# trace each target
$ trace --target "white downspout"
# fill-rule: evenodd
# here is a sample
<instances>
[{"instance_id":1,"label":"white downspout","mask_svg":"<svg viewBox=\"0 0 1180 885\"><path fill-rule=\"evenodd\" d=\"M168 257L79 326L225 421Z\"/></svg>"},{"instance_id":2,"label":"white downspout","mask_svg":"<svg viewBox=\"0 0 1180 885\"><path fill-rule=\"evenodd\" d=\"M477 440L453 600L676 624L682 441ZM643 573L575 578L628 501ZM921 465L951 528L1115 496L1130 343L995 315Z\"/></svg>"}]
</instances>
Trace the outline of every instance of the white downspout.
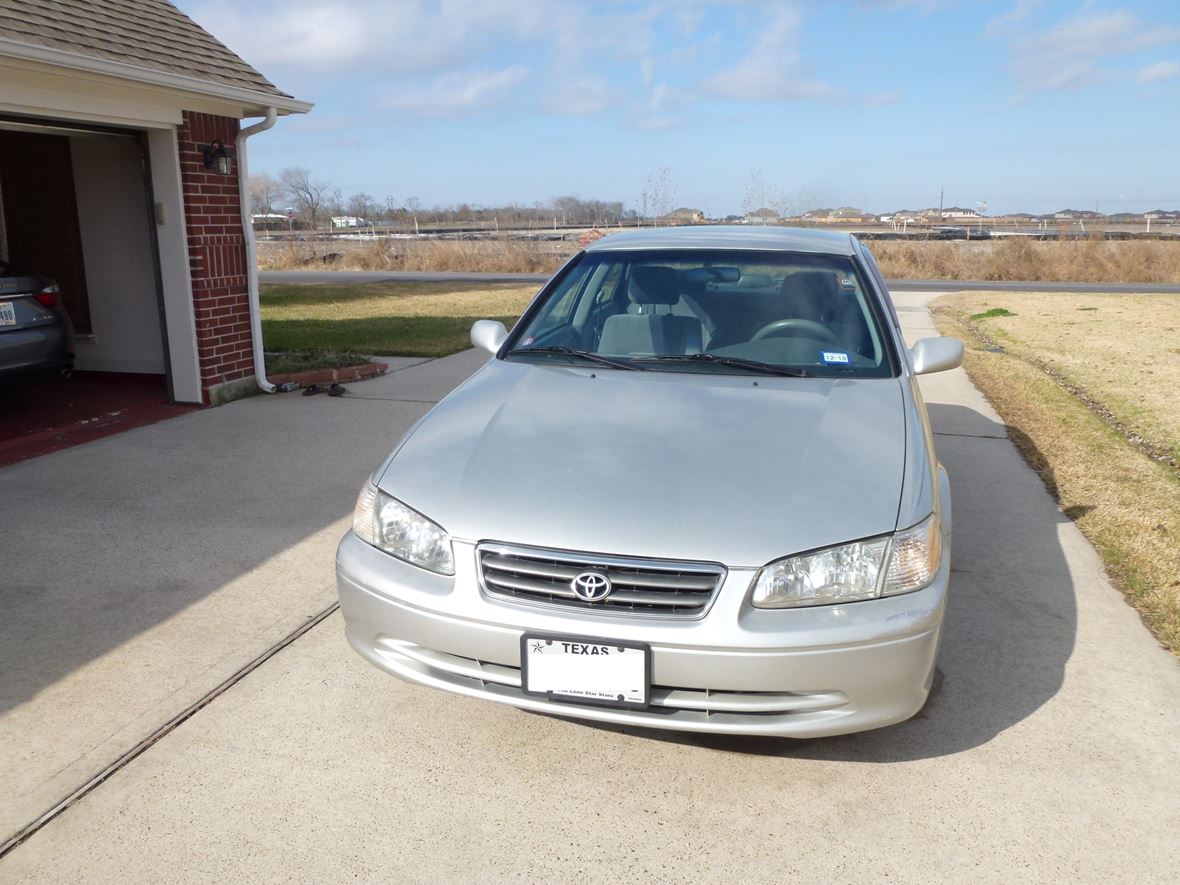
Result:
<instances>
[{"instance_id":1,"label":"white downspout","mask_svg":"<svg viewBox=\"0 0 1180 885\"><path fill-rule=\"evenodd\" d=\"M237 162L242 224L245 241L248 296L256 383L263 392L272 393L277 389L266 377L260 310L256 249L252 218L251 196L249 186L246 141L252 135L271 128L277 120L276 107L267 107L264 120L239 131L235 144L235 153Z\"/></svg>"}]
</instances>

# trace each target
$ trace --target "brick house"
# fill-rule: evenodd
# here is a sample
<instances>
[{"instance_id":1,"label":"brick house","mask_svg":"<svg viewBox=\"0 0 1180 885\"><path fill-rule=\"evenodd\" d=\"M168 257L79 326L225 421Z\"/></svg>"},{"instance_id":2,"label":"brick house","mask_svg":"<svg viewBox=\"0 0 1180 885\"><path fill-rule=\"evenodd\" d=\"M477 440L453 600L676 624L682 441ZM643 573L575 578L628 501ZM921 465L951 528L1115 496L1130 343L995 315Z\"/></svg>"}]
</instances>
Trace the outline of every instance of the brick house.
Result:
<instances>
[{"instance_id":1,"label":"brick house","mask_svg":"<svg viewBox=\"0 0 1180 885\"><path fill-rule=\"evenodd\" d=\"M174 402L217 404L267 383L261 375L252 226L248 223L247 140L270 127L278 116L307 112L312 106L287 95L166 0L0 0L0 260L52 275L58 282L78 335L76 365L79 370L159 375Z\"/></svg>"}]
</instances>

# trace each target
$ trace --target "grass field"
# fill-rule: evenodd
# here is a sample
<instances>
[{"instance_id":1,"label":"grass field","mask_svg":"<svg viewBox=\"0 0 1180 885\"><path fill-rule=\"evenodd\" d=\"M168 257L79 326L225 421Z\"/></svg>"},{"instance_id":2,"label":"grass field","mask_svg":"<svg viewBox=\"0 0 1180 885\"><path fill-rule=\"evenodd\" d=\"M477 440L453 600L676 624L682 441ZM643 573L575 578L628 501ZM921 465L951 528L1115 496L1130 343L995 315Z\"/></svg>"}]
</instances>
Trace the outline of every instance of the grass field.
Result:
<instances>
[{"instance_id":1,"label":"grass field","mask_svg":"<svg viewBox=\"0 0 1180 885\"><path fill-rule=\"evenodd\" d=\"M1012 431L1011 436L1063 507L1101 553L1111 575L1164 645L1180 656L1180 400L1175 388L1180 372L1180 296L1140 295L1071 295L1020 293L960 293L937 300L932 310L942 332L962 337L968 347L964 366Z\"/></svg>"},{"instance_id":2,"label":"grass field","mask_svg":"<svg viewBox=\"0 0 1180 885\"><path fill-rule=\"evenodd\" d=\"M1024 238L1008 238L994 241L968 242L911 241L907 242L885 241L868 243L886 276L891 279L992 280L999 281L1180 283L1180 240L1126 241L1082 240L1072 241L1037 241Z\"/></svg>"},{"instance_id":3,"label":"grass field","mask_svg":"<svg viewBox=\"0 0 1180 885\"><path fill-rule=\"evenodd\" d=\"M364 284L344 286L268 284L261 287L263 337L267 351L300 354L322 353L324 361L338 353L438 357L470 348L469 330L475 319L494 318L511 325L535 295L537 287L506 284L399 283L395 284Z\"/></svg>"},{"instance_id":4,"label":"grass field","mask_svg":"<svg viewBox=\"0 0 1180 885\"><path fill-rule=\"evenodd\" d=\"M1180 241L1035 241L1018 237L993 241L875 241L869 243L887 278L896 279L1180 283ZM291 241L258 243L259 265L262 269L323 269L492 272L551 273L578 250L576 243L500 239L476 240Z\"/></svg>"}]
</instances>

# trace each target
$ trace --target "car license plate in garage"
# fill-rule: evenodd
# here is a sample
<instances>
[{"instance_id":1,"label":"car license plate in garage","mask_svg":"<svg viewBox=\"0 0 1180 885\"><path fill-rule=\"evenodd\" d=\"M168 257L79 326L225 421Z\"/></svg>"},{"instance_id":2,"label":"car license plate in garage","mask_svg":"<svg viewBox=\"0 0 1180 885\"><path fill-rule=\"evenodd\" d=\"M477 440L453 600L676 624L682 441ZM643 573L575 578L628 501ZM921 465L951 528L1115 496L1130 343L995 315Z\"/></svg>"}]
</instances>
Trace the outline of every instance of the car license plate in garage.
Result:
<instances>
[{"instance_id":1,"label":"car license plate in garage","mask_svg":"<svg viewBox=\"0 0 1180 885\"><path fill-rule=\"evenodd\" d=\"M12 302L0 302L0 326L12 325L16 325L16 318L14 308Z\"/></svg>"},{"instance_id":2,"label":"car license plate in garage","mask_svg":"<svg viewBox=\"0 0 1180 885\"><path fill-rule=\"evenodd\" d=\"M577 637L525 634L521 640L522 686L526 693L546 696L558 700L569 700L618 706L646 706L649 702L650 670L650 649L643 644Z\"/></svg>"}]
</instances>

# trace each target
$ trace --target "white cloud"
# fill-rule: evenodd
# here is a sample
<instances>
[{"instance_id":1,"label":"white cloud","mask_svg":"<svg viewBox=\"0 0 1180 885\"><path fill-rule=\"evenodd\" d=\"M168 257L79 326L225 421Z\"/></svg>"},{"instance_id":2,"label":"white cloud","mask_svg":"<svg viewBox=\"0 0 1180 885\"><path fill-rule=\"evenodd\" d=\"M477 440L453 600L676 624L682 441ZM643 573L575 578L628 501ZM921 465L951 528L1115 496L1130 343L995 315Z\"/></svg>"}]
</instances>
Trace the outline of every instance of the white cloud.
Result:
<instances>
[{"instance_id":1,"label":"white cloud","mask_svg":"<svg viewBox=\"0 0 1180 885\"><path fill-rule=\"evenodd\" d=\"M722 97L743 100L775 100L828 99L845 97L843 91L825 82L811 78L800 60L797 49L800 15L795 8L779 8L771 12L769 20L747 55L734 67L706 79L702 84L707 91Z\"/></svg>"},{"instance_id":2,"label":"white cloud","mask_svg":"<svg viewBox=\"0 0 1180 885\"><path fill-rule=\"evenodd\" d=\"M902 94L900 90L896 90L888 92L873 94L864 98L861 103L864 108L869 109L897 104L901 100Z\"/></svg>"},{"instance_id":3,"label":"white cloud","mask_svg":"<svg viewBox=\"0 0 1180 885\"><path fill-rule=\"evenodd\" d=\"M858 5L866 8L880 7L890 9L917 9L924 13L929 13L949 5L947 0L859 0Z\"/></svg>"},{"instance_id":4,"label":"white cloud","mask_svg":"<svg viewBox=\"0 0 1180 885\"><path fill-rule=\"evenodd\" d=\"M693 98L685 91L670 87L662 81L654 86L645 100L634 104L632 108L632 122L637 128L649 130L666 130L680 125L687 121L682 112L693 103Z\"/></svg>"},{"instance_id":5,"label":"white cloud","mask_svg":"<svg viewBox=\"0 0 1180 885\"><path fill-rule=\"evenodd\" d=\"M1163 61L1147 66L1139 70L1135 79L1137 84L1145 84L1162 80L1174 78L1180 75L1180 63L1172 61Z\"/></svg>"},{"instance_id":6,"label":"white cloud","mask_svg":"<svg viewBox=\"0 0 1180 885\"><path fill-rule=\"evenodd\" d=\"M424 116L446 116L485 108L503 101L512 90L529 77L529 70L521 64L498 70L474 70L452 71L437 76L428 83L399 90L388 95L381 103L383 107L407 111Z\"/></svg>"},{"instance_id":7,"label":"white cloud","mask_svg":"<svg viewBox=\"0 0 1180 885\"><path fill-rule=\"evenodd\" d=\"M584 115L598 113L616 105L619 100L618 92L600 77L584 77L567 82L547 96L542 102L542 106L555 113L575 115Z\"/></svg>"},{"instance_id":8,"label":"white cloud","mask_svg":"<svg viewBox=\"0 0 1180 885\"><path fill-rule=\"evenodd\" d=\"M1019 100L1038 92L1080 87L1106 77L1103 62L1154 46L1180 41L1180 28L1148 26L1131 14L1122 10L1109 13L1079 16L1040 33L1016 39L1012 47L1011 69L1017 80Z\"/></svg>"},{"instance_id":9,"label":"white cloud","mask_svg":"<svg viewBox=\"0 0 1180 885\"><path fill-rule=\"evenodd\" d=\"M635 124L638 128L647 130L660 131L674 128L685 122L684 118L676 115L668 114L662 115L644 115L637 118Z\"/></svg>"},{"instance_id":10,"label":"white cloud","mask_svg":"<svg viewBox=\"0 0 1180 885\"><path fill-rule=\"evenodd\" d=\"M986 25L984 33L989 37L995 37L1007 32L1020 22L1027 19L1033 8L1038 4L1039 0L1016 0L1012 9L995 17Z\"/></svg>"},{"instance_id":11,"label":"white cloud","mask_svg":"<svg viewBox=\"0 0 1180 885\"><path fill-rule=\"evenodd\" d=\"M704 11L699 7L682 7L672 9L671 15L674 22L682 35L686 37L692 36L700 27L704 19Z\"/></svg>"},{"instance_id":12,"label":"white cloud","mask_svg":"<svg viewBox=\"0 0 1180 885\"><path fill-rule=\"evenodd\" d=\"M525 0L408 0L378 5L341 0L209 0L181 0L184 10L250 63L266 71L311 70L326 72L356 72L358 67L389 72L426 72L472 61L472 56L506 35L518 41L544 39L571 28L571 17L558 8L539 16L535 6Z\"/></svg>"}]
</instances>

